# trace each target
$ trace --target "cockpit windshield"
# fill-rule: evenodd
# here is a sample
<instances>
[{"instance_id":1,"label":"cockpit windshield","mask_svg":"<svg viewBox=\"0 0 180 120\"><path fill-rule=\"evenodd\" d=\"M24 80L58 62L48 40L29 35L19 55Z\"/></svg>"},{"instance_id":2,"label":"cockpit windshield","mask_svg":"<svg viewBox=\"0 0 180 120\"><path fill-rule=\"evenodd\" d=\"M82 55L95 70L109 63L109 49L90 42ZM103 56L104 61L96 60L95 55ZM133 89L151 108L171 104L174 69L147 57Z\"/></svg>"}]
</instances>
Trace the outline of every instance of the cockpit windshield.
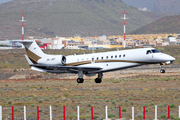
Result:
<instances>
[{"instance_id":1,"label":"cockpit windshield","mask_svg":"<svg viewBox=\"0 0 180 120\"><path fill-rule=\"evenodd\" d=\"M158 50L154 49L150 50L147 50L146 54L156 53L160 53Z\"/></svg>"},{"instance_id":2,"label":"cockpit windshield","mask_svg":"<svg viewBox=\"0 0 180 120\"><path fill-rule=\"evenodd\" d=\"M154 52L152 53L160 53L158 50L154 49L150 51Z\"/></svg>"}]
</instances>

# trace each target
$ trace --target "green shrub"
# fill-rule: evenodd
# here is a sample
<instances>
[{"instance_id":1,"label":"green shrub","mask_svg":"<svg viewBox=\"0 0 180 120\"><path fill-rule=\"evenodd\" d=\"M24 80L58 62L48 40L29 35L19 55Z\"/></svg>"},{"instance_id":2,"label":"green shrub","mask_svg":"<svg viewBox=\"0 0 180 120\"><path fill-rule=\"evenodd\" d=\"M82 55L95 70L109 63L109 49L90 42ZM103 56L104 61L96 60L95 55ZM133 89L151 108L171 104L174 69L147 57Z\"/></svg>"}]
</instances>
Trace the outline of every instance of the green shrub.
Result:
<instances>
[{"instance_id":1,"label":"green shrub","mask_svg":"<svg viewBox=\"0 0 180 120\"><path fill-rule=\"evenodd\" d=\"M115 100L112 100L112 104L115 104Z\"/></svg>"},{"instance_id":2,"label":"green shrub","mask_svg":"<svg viewBox=\"0 0 180 120\"><path fill-rule=\"evenodd\" d=\"M6 99L9 100L11 98L7 97Z\"/></svg>"},{"instance_id":3,"label":"green shrub","mask_svg":"<svg viewBox=\"0 0 180 120\"><path fill-rule=\"evenodd\" d=\"M29 97L28 100L32 100L32 97Z\"/></svg>"},{"instance_id":4,"label":"green shrub","mask_svg":"<svg viewBox=\"0 0 180 120\"><path fill-rule=\"evenodd\" d=\"M10 101L8 101L8 104L11 105L13 103Z\"/></svg>"},{"instance_id":5,"label":"green shrub","mask_svg":"<svg viewBox=\"0 0 180 120\"><path fill-rule=\"evenodd\" d=\"M92 105L93 104L89 103L88 102L87 107L91 107Z\"/></svg>"},{"instance_id":6,"label":"green shrub","mask_svg":"<svg viewBox=\"0 0 180 120\"><path fill-rule=\"evenodd\" d=\"M47 101L50 99L48 97L44 97L44 100Z\"/></svg>"},{"instance_id":7,"label":"green shrub","mask_svg":"<svg viewBox=\"0 0 180 120\"><path fill-rule=\"evenodd\" d=\"M108 114L108 118L112 118L116 116L114 115L116 114L110 113Z\"/></svg>"},{"instance_id":8,"label":"green shrub","mask_svg":"<svg viewBox=\"0 0 180 120\"><path fill-rule=\"evenodd\" d=\"M144 105L147 109L148 105L149 104L144 104L143 107Z\"/></svg>"},{"instance_id":9,"label":"green shrub","mask_svg":"<svg viewBox=\"0 0 180 120\"><path fill-rule=\"evenodd\" d=\"M95 115L94 114L93 119L96 119L100 117L96 115Z\"/></svg>"},{"instance_id":10,"label":"green shrub","mask_svg":"<svg viewBox=\"0 0 180 120\"><path fill-rule=\"evenodd\" d=\"M111 106L110 108L113 112L114 109L115 108Z\"/></svg>"},{"instance_id":11,"label":"green shrub","mask_svg":"<svg viewBox=\"0 0 180 120\"><path fill-rule=\"evenodd\" d=\"M164 105L163 104L159 104L159 107L164 107Z\"/></svg>"},{"instance_id":12,"label":"green shrub","mask_svg":"<svg viewBox=\"0 0 180 120\"><path fill-rule=\"evenodd\" d=\"M175 104L171 104L170 107L171 108L176 108L176 105Z\"/></svg>"},{"instance_id":13,"label":"green shrub","mask_svg":"<svg viewBox=\"0 0 180 120\"><path fill-rule=\"evenodd\" d=\"M14 108L15 113L16 112L21 110L18 108Z\"/></svg>"},{"instance_id":14,"label":"green shrub","mask_svg":"<svg viewBox=\"0 0 180 120\"><path fill-rule=\"evenodd\" d=\"M64 95L66 97L70 96L69 95L69 93L65 92Z\"/></svg>"},{"instance_id":15,"label":"green shrub","mask_svg":"<svg viewBox=\"0 0 180 120\"><path fill-rule=\"evenodd\" d=\"M15 70L14 68L14 72L17 72L16 68Z\"/></svg>"},{"instance_id":16,"label":"green shrub","mask_svg":"<svg viewBox=\"0 0 180 120\"><path fill-rule=\"evenodd\" d=\"M74 113L73 113L70 115L72 118L76 118L78 116Z\"/></svg>"},{"instance_id":17,"label":"green shrub","mask_svg":"<svg viewBox=\"0 0 180 120\"><path fill-rule=\"evenodd\" d=\"M31 115L30 113L27 117L27 119L29 119L33 117L32 113Z\"/></svg>"},{"instance_id":18,"label":"green shrub","mask_svg":"<svg viewBox=\"0 0 180 120\"><path fill-rule=\"evenodd\" d=\"M161 114L160 118L166 118L166 115L165 114Z\"/></svg>"},{"instance_id":19,"label":"green shrub","mask_svg":"<svg viewBox=\"0 0 180 120\"><path fill-rule=\"evenodd\" d=\"M127 98L125 101L126 102L128 102Z\"/></svg>"},{"instance_id":20,"label":"green shrub","mask_svg":"<svg viewBox=\"0 0 180 120\"><path fill-rule=\"evenodd\" d=\"M155 104L154 103L150 103L150 106L154 106Z\"/></svg>"},{"instance_id":21,"label":"green shrub","mask_svg":"<svg viewBox=\"0 0 180 120\"><path fill-rule=\"evenodd\" d=\"M140 119L144 118L143 117L143 114L140 113L136 116Z\"/></svg>"},{"instance_id":22,"label":"green shrub","mask_svg":"<svg viewBox=\"0 0 180 120\"><path fill-rule=\"evenodd\" d=\"M42 112L42 109L39 109L39 112Z\"/></svg>"},{"instance_id":23,"label":"green shrub","mask_svg":"<svg viewBox=\"0 0 180 120\"><path fill-rule=\"evenodd\" d=\"M126 108L122 108L122 112L126 112L128 110Z\"/></svg>"},{"instance_id":24,"label":"green shrub","mask_svg":"<svg viewBox=\"0 0 180 120\"><path fill-rule=\"evenodd\" d=\"M134 98L130 97L128 99L130 100Z\"/></svg>"},{"instance_id":25,"label":"green shrub","mask_svg":"<svg viewBox=\"0 0 180 120\"><path fill-rule=\"evenodd\" d=\"M44 101L40 100L37 102L41 103Z\"/></svg>"},{"instance_id":26,"label":"green shrub","mask_svg":"<svg viewBox=\"0 0 180 120\"><path fill-rule=\"evenodd\" d=\"M60 103L60 101L58 100L56 100L56 103Z\"/></svg>"},{"instance_id":27,"label":"green shrub","mask_svg":"<svg viewBox=\"0 0 180 120\"><path fill-rule=\"evenodd\" d=\"M36 105L32 104L31 107L34 107Z\"/></svg>"},{"instance_id":28,"label":"green shrub","mask_svg":"<svg viewBox=\"0 0 180 120\"><path fill-rule=\"evenodd\" d=\"M33 99L38 99L37 95L36 97L35 95Z\"/></svg>"}]
</instances>

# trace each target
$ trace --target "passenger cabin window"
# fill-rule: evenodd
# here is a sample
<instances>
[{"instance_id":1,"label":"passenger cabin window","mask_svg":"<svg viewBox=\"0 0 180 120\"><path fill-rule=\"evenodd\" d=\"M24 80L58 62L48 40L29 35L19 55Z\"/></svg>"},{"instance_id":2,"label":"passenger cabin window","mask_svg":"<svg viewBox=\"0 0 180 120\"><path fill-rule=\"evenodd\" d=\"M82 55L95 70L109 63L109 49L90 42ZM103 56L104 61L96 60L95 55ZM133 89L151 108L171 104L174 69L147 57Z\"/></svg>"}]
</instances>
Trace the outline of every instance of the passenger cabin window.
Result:
<instances>
[{"instance_id":1,"label":"passenger cabin window","mask_svg":"<svg viewBox=\"0 0 180 120\"><path fill-rule=\"evenodd\" d=\"M147 54L151 54L151 51L149 50L145 53Z\"/></svg>"},{"instance_id":2,"label":"passenger cabin window","mask_svg":"<svg viewBox=\"0 0 180 120\"><path fill-rule=\"evenodd\" d=\"M125 54L122 56L125 57Z\"/></svg>"},{"instance_id":3,"label":"passenger cabin window","mask_svg":"<svg viewBox=\"0 0 180 120\"><path fill-rule=\"evenodd\" d=\"M79 62L79 59L76 60Z\"/></svg>"},{"instance_id":4,"label":"passenger cabin window","mask_svg":"<svg viewBox=\"0 0 180 120\"><path fill-rule=\"evenodd\" d=\"M105 57L108 59L108 56Z\"/></svg>"},{"instance_id":5,"label":"passenger cabin window","mask_svg":"<svg viewBox=\"0 0 180 120\"><path fill-rule=\"evenodd\" d=\"M117 58L117 55L115 55L115 58Z\"/></svg>"},{"instance_id":6,"label":"passenger cabin window","mask_svg":"<svg viewBox=\"0 0 180 120\"><path fill-rule=\"evenodd\" d=\"M100 58L103 59L103 58L104 57Z\"/></svg>"},{"instance_id":7,"label":"passenger cabin window","mask_svg":"<svg viewBox=\"0 0 180 120\"><path fill-rule=\"evenodd\" d=\"M82 61L84 60L83 58Z\"/></svg>"},{"instance_id":8,"label":"passenger cabin window","mask_svg":"<svg viewBox=\"0 0 180 120\"><path fill-rule=\"evenodd\" d=\"M121 55L119 55L119 58L121 58Z\"/></svg>"},{"instance_id":9,"label":"passenger cabin window","mask_svg":"<svg viewBox=\"0 0 180 120\"><path fill-rule=\"evenodd\" d=\"M88 58L87 59L88 61Z\"/></svg>"},{"instance_id":10,"label":"passenger cabin window","mask_svg":"<svg viewBox=\"0 0 180 120\"><path fill-rule=\"evenodd\" d=\"M113 58L113 56L110 57Z\"/></svg>"},{"instance_id":11,"label":"passenger cabin window","mask_svg":"<svg viewBox=\"0 0 180 120\"><path fill-rule=\"evenodd\" d=\"M97 61L99 59L97 56Z\"/></svg>"}]
</instances>

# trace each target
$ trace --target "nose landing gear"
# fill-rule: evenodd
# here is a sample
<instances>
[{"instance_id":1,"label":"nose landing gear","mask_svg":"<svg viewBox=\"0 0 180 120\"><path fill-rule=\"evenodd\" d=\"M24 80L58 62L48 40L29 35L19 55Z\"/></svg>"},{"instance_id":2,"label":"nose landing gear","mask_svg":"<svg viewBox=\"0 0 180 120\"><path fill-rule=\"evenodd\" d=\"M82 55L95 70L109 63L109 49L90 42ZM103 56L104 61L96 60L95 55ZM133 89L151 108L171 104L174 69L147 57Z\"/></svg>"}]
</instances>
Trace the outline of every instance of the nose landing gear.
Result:
<instances>
[{"instance_id":1,"label":"nose landing gear","mask_svg":"<svg viewBox=\"0 0 180 120\"><path fill-rule=\"evenodd\" d=\"M166 64L161 63L163 64L159 64L161 65L160 69L161 67L160 73L165 73L165 71L162 67Z\"/></svg>"},{"instance_id":2,"label":"nose landing gear","mask_svg":"<svg viewBox=\"0 0 180 120\"><path fill-rule=\"evenodd\" d=\"M166 70L162 69L161 68L160 73L165 73L165 71Z\"/></svg>"}]
</instances>

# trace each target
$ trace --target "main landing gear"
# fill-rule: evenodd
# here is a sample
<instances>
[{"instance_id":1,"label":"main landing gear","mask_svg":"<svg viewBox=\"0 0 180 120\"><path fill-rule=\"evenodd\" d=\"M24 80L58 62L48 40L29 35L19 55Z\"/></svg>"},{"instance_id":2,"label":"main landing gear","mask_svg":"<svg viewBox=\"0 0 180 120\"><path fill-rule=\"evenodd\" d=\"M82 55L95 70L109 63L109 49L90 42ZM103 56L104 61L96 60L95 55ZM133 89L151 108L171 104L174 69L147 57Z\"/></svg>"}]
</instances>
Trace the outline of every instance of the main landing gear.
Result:
<instances>
[{"instance_id":1,"label":"main landing gear","mask_svg":"<svg viewBox=\"0 0 180 120\"><path fill-rule=\"evenodd\" d=\"M83 71L79 71L77 81L77 83L83 83L84 82L83 75ZM95 79L95 83L101 83L102 81L102 79L103 73L98 73L98 78Z\"/></svg>"},{"instance_id":2,"label":"main landing gear","mask_svg":"<svg viewBox=\"0 0 180 120\"><path fill-rule=\"evenodd\" d=\"M83 71L79 71L77 81L77 83L83 83L84 82L83 75Z\"/></svg>"},{"instance_id":3,"label":"main landing gear","mask_svg":"<svg viewBox=\"0 0 180 120\"><path fill-rule=\"evenodd\" d=\"M95 79L96 84L97 83L101 83L102 81L102 79L103 73L98 73L98 78Z\"/></svg>"}]
</instances>

